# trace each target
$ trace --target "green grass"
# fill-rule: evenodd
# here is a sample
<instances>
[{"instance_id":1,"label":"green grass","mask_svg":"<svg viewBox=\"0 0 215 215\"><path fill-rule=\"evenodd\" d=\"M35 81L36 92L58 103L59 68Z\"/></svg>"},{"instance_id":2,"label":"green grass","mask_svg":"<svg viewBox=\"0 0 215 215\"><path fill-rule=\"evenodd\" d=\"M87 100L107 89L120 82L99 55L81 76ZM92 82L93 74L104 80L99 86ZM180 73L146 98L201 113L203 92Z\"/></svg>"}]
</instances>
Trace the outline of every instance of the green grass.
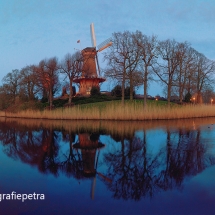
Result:
<instances>
[{"instance_id":1,"label":"green grass","mask_svg":"<svg viewBox=\"0 0 215 215\"><path fill-rule=\"evenodd\" d=\"M78 106L81 108L97 108L102 109L107 107L111 105L117 106L121 105L121 100L113 100L111 101L104 101L92 103L85 103ZM163 101L147 100L147 106L154 107L167 107L167 101ZM125 105L135 106L144 106L143 101L144 100L136 99L132 101L128 100L125 100ZM174 103L172 103L171 102L170 107L174 107L176 106L180 107L180 106Z\"/></svg>"}]
</instances>

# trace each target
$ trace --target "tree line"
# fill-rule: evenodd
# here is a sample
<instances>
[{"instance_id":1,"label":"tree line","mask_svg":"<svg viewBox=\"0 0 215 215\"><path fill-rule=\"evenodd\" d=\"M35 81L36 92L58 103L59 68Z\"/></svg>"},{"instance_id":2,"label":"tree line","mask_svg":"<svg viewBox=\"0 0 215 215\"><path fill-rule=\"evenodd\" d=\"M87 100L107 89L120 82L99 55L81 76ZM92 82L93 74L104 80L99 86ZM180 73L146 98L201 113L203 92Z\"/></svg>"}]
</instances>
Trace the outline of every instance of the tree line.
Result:
<instances>
[{"instance_id":1,"label":"tree line","mask_svg":"<svg viewBox=\"0 0 215 215\"><path fill-rule=\"evenodd\" d=\"M113 44L104 53L104 60L106 63L104 70L104 76L121 85L122 91L122 103L124 103L125 95L125 88L129 86L130 92L130 98L132 101L135 87L142 85L144 86L144 106L146 107L147 94L148 88L151 82L156 79L163 84L167 100L169 105L172 96L176 95L181 103L186 97L191 98L191 95L196 94L196 102L201 103L203 93L208 101L213 92L213 84L214 82L213 75L215 68L215 62L209 59L203 54L194 49L188 42L178 42L173 39L159 40L155 35L148 36L139 31L133 32L126 31L122 32L116 32L112 34L112 40ZM55 57L41 60L37 65L30 65L25 67L20 70L16 69L6 75L3 79L0 88L0 95L1 101L0 108L4 109L16 100L17 96L24 101L30 101L40 97L49 101L50 109L53 105L53 98L61 87L60 73L64 75L64 80L68 82L69 96L68 104L72 104L73 89L72 87L74 79L80 77L83 70L83 57L80 51L72 54L66 54L64 58L60 61Z\"/></svg>"},{"instance_id":2,"label":"tree line","mask_svg":"<svg viewBox=\"0 0 215 215\"><path fill-rule=\"evenodd\" d=\"M196 102L201 104L202 97L202 93L206 92L208 94L213 92L213 82L214 84L213 76L215 69L215 62L209 59L203 54L192 48L188 42L178 42L173 39L169 39L160 41L155 35L148 36L139 31L133 32L126 31L122 32L113 33L112 37L113 41L113 45L104 53L104 59L107 63L107 67L105 70L105 76L118 81L122 87L122 103L124 103L124 90L126 86L130 85L130 99L133 99L134 86L144 85L144 106L146 106L147 92L149 84L152 80L157 79L163 84L165 91L167 100L169 105L172 96L177 95L181 103L185 99L185 95L191 95L196 94Z\"/></svg>"},{"instance_id":3,"label":"tree line","mask_svg":"<svg viewBox=\"0 0 215 215\"><path fill-rule=\"evenodd\" d=\"M69 99L68 103L71 104L72 102L73 90L72 86L74 78L80 77L81 75L83 60L80 52L76 52L73 54L66 54L64 58L60 61L55 57L50 58L41 60L38 65L32 65L24 67L20 70L16 69L6 75L2 80L3 84L0 88L1 109L5 109L11 104L15 103L17 97L23 101L32 101L38 98L42 98L42 100L47 100L51 109L53 105L53 100L54 96L58 93L61 88L60 74L64 74L64 79L67 79L69 91Z\"/></svg>"}]
</instances>

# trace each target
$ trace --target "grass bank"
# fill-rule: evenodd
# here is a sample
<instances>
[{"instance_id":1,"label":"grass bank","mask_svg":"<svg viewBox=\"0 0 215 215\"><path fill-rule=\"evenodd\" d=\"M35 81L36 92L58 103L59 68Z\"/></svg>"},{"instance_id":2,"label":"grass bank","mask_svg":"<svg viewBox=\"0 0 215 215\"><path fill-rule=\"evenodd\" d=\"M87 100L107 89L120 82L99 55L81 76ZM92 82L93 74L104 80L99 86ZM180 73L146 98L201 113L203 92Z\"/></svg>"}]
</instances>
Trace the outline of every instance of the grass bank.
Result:
<instances>
[{"instance_id":1,"label":"grass bank","mask_svg":"<svg viewBox=\"0 0 215 215\"><path fill-rule=\"evenodd\" d=\"M21 118L40 119L52 119L87 120L149 120L153 120L176 119L184 119L206 117L215 117L215 106L207 105L188 105L184 106L178 105L173 105L168 108L165 102L150 102L147 107L148 108L143 109L143 103L138 101L130 102L126 102L124 106L122 106L120 101L110 101L108 102L102 102L90 104L81 105L77 105L71 108L60 108L52 110L45 110L41 111L35 110L30 110L20 111L16 113L8 112L0 112L1 117Z\"/></svg>"}]
</instances>

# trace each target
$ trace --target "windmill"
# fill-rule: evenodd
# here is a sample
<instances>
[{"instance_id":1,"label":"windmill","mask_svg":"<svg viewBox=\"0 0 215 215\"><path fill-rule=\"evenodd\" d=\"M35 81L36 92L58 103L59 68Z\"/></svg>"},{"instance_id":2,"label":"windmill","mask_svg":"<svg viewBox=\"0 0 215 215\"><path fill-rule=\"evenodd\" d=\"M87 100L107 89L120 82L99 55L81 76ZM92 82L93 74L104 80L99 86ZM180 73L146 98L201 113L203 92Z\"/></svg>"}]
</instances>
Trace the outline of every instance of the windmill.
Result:
<instances>
[{"instance_id":1,"label":"windmill","mask_svg":"<svg viewBox=\"0 0 215 215\"><path fill-rule=\"evenodd\" d=\"M112 43L111 39L108 39L103 42L97 47L96 46L96 40L94 28L94 24L92 22L90 26L91 35L92 47L87 47L82 50L81 53L83 57L83 61L82 74L80 78L74 79L74 82L79 84L79 90L78 94L81 95L90 95L90 90L91 92L92 87L99 87L101 82L105 82L105 78L100 77L100 70L97 53L102 51L108 47L112 45Z\"/></svg>"}]
</instances>

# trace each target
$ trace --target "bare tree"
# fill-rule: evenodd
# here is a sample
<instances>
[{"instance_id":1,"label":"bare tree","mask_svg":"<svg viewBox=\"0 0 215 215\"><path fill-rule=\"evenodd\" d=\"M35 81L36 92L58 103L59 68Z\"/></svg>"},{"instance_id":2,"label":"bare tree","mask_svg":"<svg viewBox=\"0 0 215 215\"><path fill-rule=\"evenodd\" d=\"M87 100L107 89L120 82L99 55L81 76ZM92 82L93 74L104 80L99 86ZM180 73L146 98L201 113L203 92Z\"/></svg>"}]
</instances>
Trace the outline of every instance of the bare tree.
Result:
<instances>
[{"instance_id":1,"label":"bare tree","mask_svg":"<svg viewBox=\"0 0 215 215\"><path fill-rule=\"evenodd\" d=\"M136 43L140 53L140 58L142 61L143 65L141 65L143 68L143 76L144 94L144 107L148 106L147 105L147 96L148 82L150 79L150 69L157 59L157 46L158 40L157 42L157 37L153 35L153 36L150 37L142 34L140 31L137 31L134 35ZM152 74L152 69L151 72Z\"/></svg>"},{"instance_id":2,"label":"bare tree","mask_svg":"<svg viewBox=\"0 0 215 215\"><path fill-rule=\"evenodd\" d=\"M193 76L194 66L194 51L187 42L183 42L185 43L178 43L178 56L177 54L178 61L177 76L175 85L178 89L179 95L179 100L181 104L184 97L184 94L185 88L188 82L190 86L190 84ZM188 91L190 94L190 90ZM190 89L190 87L188 88Z\"/></svg>"},{"instance_id":3,"label":"bare tree","mask_svg":"<svg viewBox=\"0 0 215 215\"><path fill-rule=\"evenodd\" d=\"M214 78L213 80L212 75L214 73L215 69L215 62L206 58L203 54L199 53L196 50L195 55L195 62L196 64L194 77L195 79L197 96L196 101L198 103L202 103L202 98L201 94L203 89L206 85L209 85L214 82Z\"/></svg>"},{"instance_id":4,"label":"bare tree","mask_svg":"<svg viewBox=\"0 0 215 215\"><path fill-rule=\"evenodd\" d=\"M129 80L130 86L130 97L131 101L133 99L134 79L133 80L134 75L137 71L137 68L139 60L139 52L137 48L138 47L135 47L134 41L132 36L133 34L128 31L126 31L122 33L121 32L115 33L114 32L112 37L113 41L113 44L108 51L105 52L104 57L108 64L108 66L105 73L105 76L108 77L116 79L120 82L122 83L122 104L124 104L125 92L124 94L126 80Z\"/></svg>"},{"instance_id":5,"label":"bare tree","mask_svg":"<svg viewBox=\"0 0 215 215\"><path fill-rule=\"evenodd\" d=\"M215 98L214 88L210 85L206 85L203 89L202 94L202 98L204 103L213 104L214 104Z\"/></svg>"},{"instance_id":6,"label":"bare tree","mask_svg":"<svg viewBox=\"0 0 215 215\"><path fill-rule=\"evenodd\" d=\"M196 56L196 50L191 47L187 50L188 52L187 57L188 57L187 59L190 59L190 63L189 61L185 61L187 62L187 68L185 67L187 69L184 75L185 75L185 81L184 79L185 85L182 81L182 89L184 86L184 90L186 93L187 94L191 95L195 93L196 91L196 82L195 77L196 63L196 59L195 54Z\"/></svg>"},{"instance_id":7,"label":"bare tree","mask_svg":"<svg viewBox=\"0 0 215 215\"><path fill-rule=\"evenodd\" d=\"M50 110L53 106L53 96L55 88L55 87L58 83L58 61L56 57L53 57L53 58L42 60L40 62L38 66L34 68L34 70L37 74L38 80L38 84L43 90L43 96L46 92L48 95L50 107Z\"/></svg>"},{"instance_id":8,"label":"bare tree","mask_svg":"<svg viewBox=\"0 0 215 215\"><path fill-rule=\"evenodd\" d=\"M11 100L11 96L8 92L7 89L7 85L2 85L4 86L0 86L0 110L4 110L5 109L9 106L10 106L11 102L12 98Z\"/></svg>"},{"instance_id":9,"label":"bare tree","mask_svg":"<svg viewBox=\"0 0 215 215\"><path fill-rule=\"evenodd\" d=\"M170 39L163 41L159 42L158 47L158 54L159 58L157 62L158 67L154 67L154 71L160 79L167 87L167 95L168 107L170 104L171 94L171 90L174 83L174 79L176 75L177 68L179 64L178 55L178 43L174 40L168 40Z\"/></svg>"},{"instance_id":10,"label":"bare tree","mask_svg":"<svg viewBox=\"0 0 215 215\"><path fill-rule=\"evenodd\" d=\"M72 103L73 90L72 88L73 80L81 76L82 66L82 56L80 52L77 52L72 55L70 54L66 54L64 58L60 64L59 66L60 72L66 75L66 76L69 80L69 88L70 92L69 95L69 99L68 104L71 105Z\"/></svg>"},{"instance_id":11,"label":"bare tree","mask_svg":"<svg viewBox=\"0 0 215 215\"><path fill-rule=\"evenodd\" d=\"M3 78L2 82L3 80L3 86L6 93L7 91L7 95L11 98L13 103L15 103L16 96L18 95L19 89L19 84L20 74L19 70L15 69L16 70L11 70L13 71L9 73Z\"/></svg>"},{"instance_id":12,"label":"bare tree","mask_svg":"<svg viewBox=\"0 0 215 215\"><path fill-rule=\"evenodd\" d=\"M34 66L27 66L23 68L22 68L20 72L20 79L19 83L20 87L24 92L27 96L28 100L32 100L34 99L36 94L38 93L40 89L37 86L37 81L36 74L34 72Z\"/></svg>"}]
</instances>

